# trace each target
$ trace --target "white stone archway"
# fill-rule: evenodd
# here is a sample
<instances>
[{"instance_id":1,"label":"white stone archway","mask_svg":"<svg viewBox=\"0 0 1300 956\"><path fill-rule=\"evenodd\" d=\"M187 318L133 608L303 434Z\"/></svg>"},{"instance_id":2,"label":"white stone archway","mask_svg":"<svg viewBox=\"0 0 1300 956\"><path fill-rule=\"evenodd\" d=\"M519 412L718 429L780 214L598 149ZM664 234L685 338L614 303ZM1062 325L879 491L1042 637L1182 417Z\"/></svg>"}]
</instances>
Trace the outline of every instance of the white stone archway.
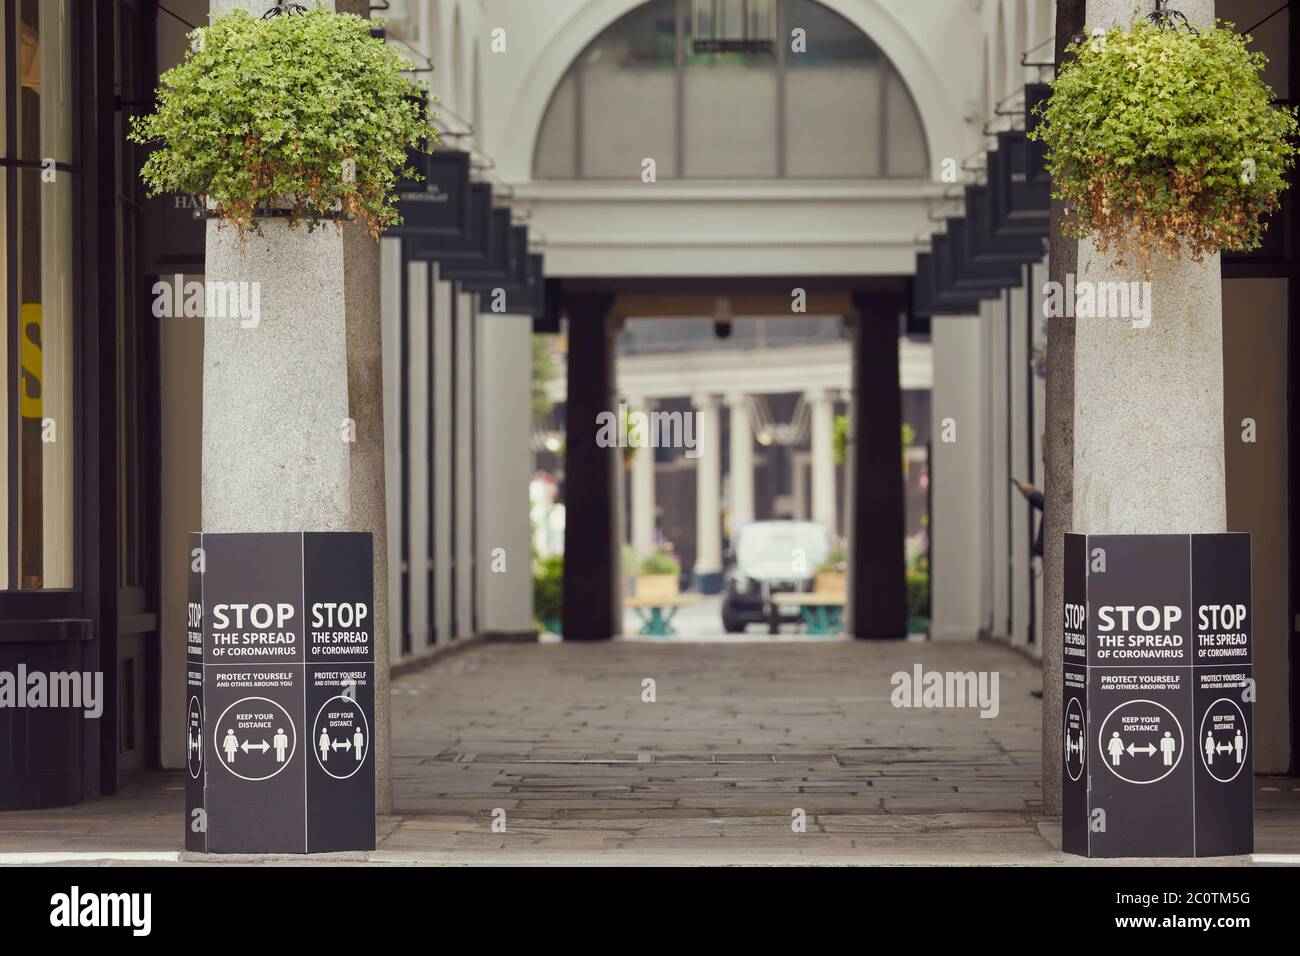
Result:
<instances>
[{"instance_id":1,"label":"white stone archway","mask_svg":"<svg viewBox=\"0 0 1300 956\"><path fill-rule=\"evenodd\" d=\"M499 169L506 180L519 183L531 180L537 137L552 95L571 65L599 33L647 0L591 0L550 24L550 31L535 60L527 68L525 81L520 83L506 127L513 132L508 139L496 141L494 151ZM944 87L938 63L919 38L924 32L918 23L906 20L879 0L817 0L847 19L865 34L880 48L906 84L920 115L933 164L936 157L961 157L969 151L969 134L960 110Z\"/></svg>"}]
</instances>

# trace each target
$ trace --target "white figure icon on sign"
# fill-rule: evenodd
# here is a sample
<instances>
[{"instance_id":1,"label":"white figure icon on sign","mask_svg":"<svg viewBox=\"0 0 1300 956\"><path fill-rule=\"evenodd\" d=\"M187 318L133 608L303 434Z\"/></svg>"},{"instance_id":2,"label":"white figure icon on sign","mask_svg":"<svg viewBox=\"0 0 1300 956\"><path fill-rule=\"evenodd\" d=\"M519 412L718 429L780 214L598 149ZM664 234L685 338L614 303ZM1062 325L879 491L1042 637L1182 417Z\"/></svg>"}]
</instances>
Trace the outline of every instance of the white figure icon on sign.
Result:
<instances>
[{"instance_id":1,"label":"white figure icon on sign","mask_svg":"<svg viewBox=\"0 0 1300 956\"><path fill-rule=\"evenodd\" d=\"M361 730L358 726L353 736L353 748L355 759L359 764L363 757L363 748L364 738Z\"/></svg>"},{"instance_id":2,"label":"white figure icon on sign","mask_svg":"<svg viewBox=\"0 0 1300 956\"><path fill-rule=\"evenodd\" d=\"M1208 765L1213 763L1216 748L1214 740L1211 732L1207 731L1204 745L1205 757Z\"/></svg>"},{"instance_id":3,"label":"white figure icon on sign","mask_svg":"<svg viewBox=\"0 0 1300 956\"><path fill-rule=\"evenodd\" d=\"M322 727L318 743L322 762L328 759L331 741L327 729Z\"/></svg>"},{"instance_id":4,"label":"white figure icon on sign","mask_svg":"<svg viewBox=\"0 0 1300 956\"><path fill-rule=\"evenodd\" d=\"M1244 746L1243 735L1238 729L1235 735L1233 744L1237 763L1241 764L1243 760L1243 754Z\"/></svg>"},{"instance_id":5,"label":"white figure icon on sign","mask_svg":"<svg viewBox=\"0 0 1300 956\"><path fill-rule=\"evenodd\" d=\"M1119 735L1118 731L1115 731L1108 742L1107 747L1113 766L1119 766L1124 747Z\"/></svg>"},{"instance_id":6,"label":"white figure icon on sign","mask_svg":"<svg viewBox=\"0 0 1300 956\"><path fill-rule=\"evenodd\" d=\"M272 744L276 752L276 762L283 763L286 757L286 752L289 745L288 738L283 729L279 728L273 738Z\"/></svg>"},{"instance_id":7,"label":"white figure icon on sign","mask_svg":"<svg viewBox=\"0 0 1300 956\"><path fill-rule=\"evenodd\" d=\"M222 745L226 755L227 763L234 763L234 758L239 746L238 740L232 730L228 729Z\"/></svg>"},{"instance_id":8,"label":"white figure icon on sign","mask_svg":"<svg viewBox=\"0 0 1300 956\"><path fill-rule=\"evenodd\" d=\"M1166 731L1160 741L1159 746L1164 766L1173 766L1173 756L1176 748L1176 744L1170 732Z\"/></svg>"}]
</instances>

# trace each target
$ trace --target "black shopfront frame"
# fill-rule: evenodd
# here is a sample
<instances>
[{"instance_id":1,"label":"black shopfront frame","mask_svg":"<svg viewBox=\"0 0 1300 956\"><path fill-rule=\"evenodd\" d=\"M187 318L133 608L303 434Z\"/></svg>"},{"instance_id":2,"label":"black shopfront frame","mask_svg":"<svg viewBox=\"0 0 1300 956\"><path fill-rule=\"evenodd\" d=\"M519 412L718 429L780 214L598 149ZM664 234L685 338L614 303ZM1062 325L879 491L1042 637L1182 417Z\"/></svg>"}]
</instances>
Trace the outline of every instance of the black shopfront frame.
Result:
<instances>
[{"instance_id":1,"label":"black shopfront frame","mask_svg":"<svg viewBox=\"0 0 1300 956\"><path fill-rule=\"evenodd\" d=\"M17 665L102 673L102 716L89 720L78 710L14 710L0 713L0 741L7 745L8 759L0 763L0 809L62 805L117 792L119 776L118 597L119 568L119 452L117 320L120 281L143 281L141 276L119 278L116 224L119 97L115 89L119 12L124 0L69 4L75 162L55 167L72 177L72 301L74 440L73 533L73 587L62 589L17 589L11 560L11 579L0 593L0 670L14 671ZM6 183L8 276L14 277L19 233L13 204L20 170L41 163L23 159L2 159L0 169ZM121 64L151 77L157 4L131 2L140 62ZM5 309L10 363L18 361L17 285L10 281ZM17 0L3 0L7 66L16 62ZM4 77L9 143L15 142L16 72L8 68ZM124 424L156 436L157 402L146 397L139 412L144 420ZM155 706L145 719L148 761L157 761L157 719ZM16 488L9 482L9 539L3 543L14 554ZM156 520L149 518L145 548L157 554ZM10 416L17 414L16 373L8 380ZM14 475L16 451L11 420L7 466ZM156 685L156 667L142 677ZM145 454L148 462L156 466L156 455ZM156 381L156 368L146 371Z\"/></svg>"}]
</instances>

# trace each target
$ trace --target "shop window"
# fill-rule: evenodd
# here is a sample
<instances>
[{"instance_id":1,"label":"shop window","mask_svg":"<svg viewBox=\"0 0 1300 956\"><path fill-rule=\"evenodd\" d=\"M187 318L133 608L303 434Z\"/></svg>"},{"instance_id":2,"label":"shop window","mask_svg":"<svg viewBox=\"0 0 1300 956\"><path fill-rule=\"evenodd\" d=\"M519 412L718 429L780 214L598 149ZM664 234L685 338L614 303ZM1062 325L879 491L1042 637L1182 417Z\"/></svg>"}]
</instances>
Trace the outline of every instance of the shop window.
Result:
<instances>
[{"instance_id":1,"label":"shop window","mask_svg":"<svg viewBox=\"0 0 1300 956\"><path fill-rule=\"evenodd\" d=\"M0 390L0 444L6 457L0 471L3 505L0 509L0 587L10 590L71 588L74 584L75 350L72 301L73 203L75 168L72 164L70 42L65 3L60 0L18 0L4 5L0 38L4 67L3 150L0 162L0 295L6 315L5 335L0 336L0 360L6 372L6 387Z\"/></svg>"}]
</instances>

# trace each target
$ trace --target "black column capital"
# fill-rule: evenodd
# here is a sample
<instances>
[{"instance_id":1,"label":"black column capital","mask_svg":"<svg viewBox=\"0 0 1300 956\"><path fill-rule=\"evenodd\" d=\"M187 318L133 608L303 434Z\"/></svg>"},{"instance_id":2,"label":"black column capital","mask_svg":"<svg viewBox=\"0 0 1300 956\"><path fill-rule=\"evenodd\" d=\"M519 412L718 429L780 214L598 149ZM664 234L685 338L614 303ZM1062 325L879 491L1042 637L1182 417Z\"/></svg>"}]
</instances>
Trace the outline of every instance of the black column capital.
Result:
<instances>
[{"instance_id":1,"label":"black column capital","mask_svg":"<svg viewBox=\"0 0 1300 956\"><path fill-rule=\"evenodd\" d=\"M906 315L908 304L907 292L901 291L884 291L876 292L858 291L851 294L851 301L857 315L864 320L877 321Z\"/></svg>"},{"instance_id":2,"label":"black column capital","mask_svg":"<svg viewBox=\"0 0 1300 956\"><path fill-rule=\"evenodd\" d=\"M561 293L562 312L572 321L593 321L602 320L610 314L616 297L609 292L570 292L566 291Z\"/></svg>"}]
</instances>

